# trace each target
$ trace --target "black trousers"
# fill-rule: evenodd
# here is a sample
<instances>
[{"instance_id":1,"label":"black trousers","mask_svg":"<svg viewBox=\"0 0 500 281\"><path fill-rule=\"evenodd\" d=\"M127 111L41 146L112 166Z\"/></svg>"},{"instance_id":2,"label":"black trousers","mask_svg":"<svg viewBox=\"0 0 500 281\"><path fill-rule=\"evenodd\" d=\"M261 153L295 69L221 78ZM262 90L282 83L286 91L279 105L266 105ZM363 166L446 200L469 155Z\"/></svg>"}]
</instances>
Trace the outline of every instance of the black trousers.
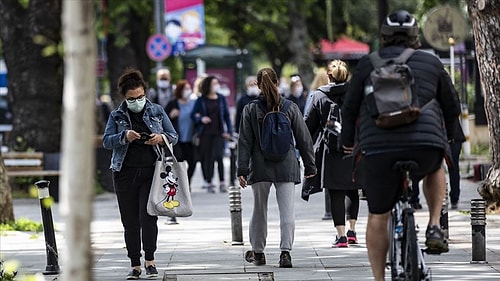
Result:
<instances>
[{"instance_id":1,"label":"black trousers","mask_svg":"<svg viewBox=\"0 0 500 281\"><path fill-rule=\"evenodd\" d=\"M215 161L222 160L223 156L224 146L224 140L222 136L212 136L202 135L200 141L200 147L199 145L200 153L200 159L204 180L211 184L214 174L214 169ZM219 174L219 179L224 180L224 169L222 161L218 162Z\"/></svg>"},{"instance_id":2,"label":"black trousers","mask_svg":"<svg viewBox=\"0 0 500 281\"><path fill-rule=\"evenodd\" d=\"M174 153L176 157L176 158L179 162L183 161L187 161L188 165L188 171L187 169L188 177L189 181L191 182L191 179L194 173L196 167L197 157L197 147L196 147L190 142L178 142L174 147Z\"/></svg>"},{"instance_id":3,"label":"black trousers","mask_svg":"<svg viewBox=\"0 0 500 281\"><path fill-rule=\"evenodd\" d=\"M141 241L144 252L145 260L149 261L154 260L154 254L157 248L157 239L158 233L157 220L157 216L151 216L147 213L146 208L154 172L154 165L150 168L122 168L121 171L113 173L114 186L122 222L124 229L124 237L127 250L127 255L130 259L132 267L141 265L140 256L141 258Z\"/></svg>"},{"instance_id":4,"label":"black trousers","mask_svg":"<svg viewBox=\"0 0 500 281\"><path fill-rule=\"evenodd\" d=\"M348 219L357 220L359 211L359 195L357 189L348 190L344 190L328 189L329 194L330 198L330 202L332 218L335 226L342 225L346 225L346 214Z\"/></svg>"}]
</instances>

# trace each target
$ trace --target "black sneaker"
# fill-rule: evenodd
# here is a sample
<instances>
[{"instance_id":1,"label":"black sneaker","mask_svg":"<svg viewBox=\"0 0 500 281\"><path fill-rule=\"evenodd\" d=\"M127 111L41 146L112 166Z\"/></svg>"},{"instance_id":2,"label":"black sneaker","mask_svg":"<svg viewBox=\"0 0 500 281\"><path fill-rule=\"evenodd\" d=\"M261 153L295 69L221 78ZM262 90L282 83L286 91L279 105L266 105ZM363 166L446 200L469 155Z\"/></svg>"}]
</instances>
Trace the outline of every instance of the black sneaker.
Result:
<instances>
[{"instance_id":1,"label":"black sneaker","mask_svg":"<svg viewBox=\"0 0 500 281\"><path fill-rule=\"evenodd\" d=\"M154 278L158 276L158 272L155 266L156 265L152 265L146 266L145 264L146 278Z\"/></svg>"},{"instance_id":2,"label":"black sneaker","mask_svg":"<svg viewBox=\"0 0 500 281\"><path fill-rule=\"evenodd\" d=\"M453 203L452 201L451 205L451 209L454 210L458 209L458 203L457 202Z\"/></svg>"},{"instance_id":3,"label":"black sneaker","mask_svg":"<svg viewBox=\"0 0 500 281\"><path fill-rule=\"evenodd\" d=\"M135 269L131 269L133 270L129 272L127 276L127 280L136 280L140 278L141 273L140 269L139 271Z\"/></svg>"},{"instance_id":4,"label":"black sneaker","mask_svg":"<svg viewBox=\"0 0 500 281\"><path fill-rule=\"evenodd\" d=\"M332 248L347 248L349 243L348 242L348 238L346 236L342 236L340 237L336 236L336 239L332 246Z\"/></svg>"},{"instance_id":5,"label":"black sneaker","mask_svg":"<svg viewBox=\"0 0 500 281\"><path fill-rule=\"evenodd\" d=\"M252 263L257 266L265 265L266 263L265 254L263 253L256 253L253 251L247 251L245 254L245 260L250 263Z\"/></svg>"},{"instance_id":6,"label":"black sneaker","mask_svg":"<svg viewBox=\"0 0 500 281\"><path fill-rule=\"evenodd\" d=\"M426 240L425 244L427 247L427 252L431 254L439 254L444 253L449 251L447 241L445 240L443 231L441 230L439 226L435 225L431 226L428 226L426 232Z\"/></svg>"},{"instance_id":7,"label":"black sneaker","mask_svg":"<svg viewBox=\"0 0 500 281\"><path fill-rule=\"evenodd\" d=\"M352 231L353 230L348 230L346 235L347 237L348 244L358 244L357 235L356 237L356 232Z\"/></svg>"},{"instance_id":8,"label":"black sneaker","mask_svg":"<svg viewBox=\"0 0 500 281\"><path fill-rule=\"evenodd\" d=\"M290 254L288 251L282 251L280 256L279 265L280 268L292 268L292 262Z\"/></svg>"}]
</instances>

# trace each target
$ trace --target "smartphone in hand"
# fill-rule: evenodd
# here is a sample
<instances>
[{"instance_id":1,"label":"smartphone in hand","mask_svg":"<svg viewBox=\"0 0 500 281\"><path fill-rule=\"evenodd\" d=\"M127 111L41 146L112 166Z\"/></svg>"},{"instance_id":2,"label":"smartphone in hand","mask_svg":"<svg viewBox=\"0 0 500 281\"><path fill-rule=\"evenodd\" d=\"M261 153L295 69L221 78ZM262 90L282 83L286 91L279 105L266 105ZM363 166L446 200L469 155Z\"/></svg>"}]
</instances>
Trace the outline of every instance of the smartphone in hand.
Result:
<instances>
[{"instance_id":1,"label":"smartphone in hand","mask_svg":"<svg viewBox=\"0 0 500 281\"><path fill-rule=\"evenodd\" d=\"M141 136L141 140L148 140L152 138L153 137L149 134L145 132L141 132L140 134Z\"/></svg>"}]
</instances>

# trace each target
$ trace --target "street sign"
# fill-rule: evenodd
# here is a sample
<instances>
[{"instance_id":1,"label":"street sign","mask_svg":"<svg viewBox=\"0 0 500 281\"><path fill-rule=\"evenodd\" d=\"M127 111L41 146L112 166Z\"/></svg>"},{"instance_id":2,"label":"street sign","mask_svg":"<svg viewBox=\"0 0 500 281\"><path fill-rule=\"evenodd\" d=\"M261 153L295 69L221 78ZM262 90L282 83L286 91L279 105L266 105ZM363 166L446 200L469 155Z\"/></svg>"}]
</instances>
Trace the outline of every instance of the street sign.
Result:
<instances>
[{"instance_id":1,"label":"street sign","mask_svg":"<svg viewBox=\"0 0 500 281\"><path fill-rule=\"evenodd\" d=\"M423 28L423 33L424 37L429 44L436 49L443 51L449 50L450 44L449 39L453 37L454 45L458 45L464 41L470 29L468 26L466 19L461 11L453 7L444 5L446 6L439 6L426 13Z\"/></svg>"},{"instance_id":2,"label":"street sign","mask_svg":"<svg viewBox=\"0 0 500 281\"><path fill-rule=\"evenodd\" d=\"M146 52L149 58L154 61L160 62L164 60L169 57L172 50L172 47L165 36L161 34L156 34L149 37L146 44Z\"/></svg>"}]
</instances>

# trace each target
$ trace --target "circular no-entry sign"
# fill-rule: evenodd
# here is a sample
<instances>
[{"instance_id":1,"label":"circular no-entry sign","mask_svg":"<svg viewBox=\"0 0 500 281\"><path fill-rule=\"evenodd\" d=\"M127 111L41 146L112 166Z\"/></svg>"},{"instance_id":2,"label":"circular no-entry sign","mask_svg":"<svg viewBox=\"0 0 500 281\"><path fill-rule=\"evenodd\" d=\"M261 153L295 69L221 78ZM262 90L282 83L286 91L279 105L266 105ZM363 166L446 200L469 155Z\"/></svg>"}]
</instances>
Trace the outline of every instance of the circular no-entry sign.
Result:
<instances>
[{"instance_id":1,"label":"circular no-entry sign","mask_svg":"<svg viewBox=\"0 0 500 281\"><path fill-rule=\"evenodd\" d=\"M172 50L172 47L167 38L162 34L156 34L149 37L146 44L146 52L148 56L151 60L158 61L156 62L162 61L169 57L170 54Z\"/></svg>"}]
</instances>

